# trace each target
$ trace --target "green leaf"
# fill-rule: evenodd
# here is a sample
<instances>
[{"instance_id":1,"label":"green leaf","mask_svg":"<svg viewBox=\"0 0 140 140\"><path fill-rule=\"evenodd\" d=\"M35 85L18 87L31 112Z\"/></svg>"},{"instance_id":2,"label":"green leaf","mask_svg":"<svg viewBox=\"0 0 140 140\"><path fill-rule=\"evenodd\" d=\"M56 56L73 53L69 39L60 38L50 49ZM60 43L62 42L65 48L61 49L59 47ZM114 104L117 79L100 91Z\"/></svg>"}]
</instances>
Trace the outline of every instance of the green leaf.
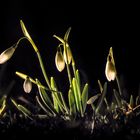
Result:
<instances>
[{"instance_id":1,"label":"green leaf","mask_svg":"<svg viewBox=\"0 0 140 140\"><path fill-rule=\"evenodd\" d=\"M69 27L64 36L64 39L67 43L68 39L71 29L71 27Z\"/></svg>"},{"instance_id":2,"label":"green leaf","mask_svg":"<svg viewBox=\"0 0 140 140\"><path fill-rule=\"evenodd\" d=\"M114 89L113 92L114 90L114 96L116 100L118 107L122 107L121 97L120 96L118 92Z\"/></svg>"},{"instance_id":3,"label":"green leaf","mask_svg":"<svg viewBox=\"0 0 140 140\"><path fill-rule=\"evenodd\" d=\"M98 94L96 95L95 95L90 98L89 99L87 102L87 104L93 104L101 95L102 94Z\"/></svg>"},{"instance_id":4,"label":"green leaf","mask_svg":"<svg viewBox=\"0 0 140 140\"><path fill-rule=\"evenodd\" d=\"M134 106L134 99L132 94L130 97L130 102L129 103L132 109Z\"/></svg>"},{"instance_id":5,"label":"green leaf","mask_svg":"<svg viewBox=\"0 0 140 140\"><path fill-rule=\"evenodd\" d=\"M18 108L18 104L14 101L16 100L11 99L12 103Z\"/></svg>"},{"instance_id":6,"label":"green leaf","mask_svg":"<svg viewBox=\"0 0 140 140\"><path fill-rule=\"evenodd\" d=\"M106 81L103 87L103 91L101 95L101 97L97 105L96 112L97 114L99 112L102 106L104 99L106 95L107 89L107 83Z\"/></svg>"},{"instance_id":7,"label":"green leaf","mask_svg":"<svg viewBox=\"0 0 140 140\"><path fill-rule=\"evenodd\" d=\"M88 96L88 84L86 83L82 92L82 100L83 112L85 112L87 104Z\"/></svg>"},{"instance_id":8,"label":"green leaf","mask_svg":"<svg viewBox=\"0 0 140 140\"><path fill-rule=\"evenodd\" d=\"M18 109L22 111L26 116L30 116L31 114L31 113L28 109L23 106L19 104L18 105Z\"/></svg>"},{"instance_id":9,"label":"green leaf","mask_svg":"<svg viewBox=\"0 0 140 140\"><path fill-rule=\"evenodd\" d=\"M60 41L60 42L64 44L65 42L62 38L56 35L53 35L53 37L54 37Z\"/></svg>"},{"instance_id":10,"label":"green leaf","mask_svg":"<svg viewBox=\"0 0 140 140\"><path fill-rule=\"evenodd\" d=\"M73 78L72 83L73 90L76 104L77 109L80 114L81 112L81 116L83 116L83 112L81 100L81 94L79 90L80 86L79 88L77 82L75 78Z\"/></svg>"},{"instance_id":11,"label":"green leaf","mask_svg":"<svg viewBox=\"0 0 140 140\"><path fill-rule=\"evenodd\" d=\"M6 106L6 96L3 96L2 99L2 103L0 105L0 116L2 116L5 110Z\"/></svg>"},{"instance_id":12,"label":"green leaf","mask_svg":"<svg viewBox=\"0 0 140 140\"><path fill-rule=\"evenodd\" d=\"M61 95L57 92L52 92L53 101L54 103L54 107L57 111L58 113L60 109L64 114L64 112L65 106L64 108L63 103L61 99L62 95L60 96ZM58 91L55 81L53 77L51 77L51 86L52 90Z\"/></svg>"},{"instance_id":13,"label":"green leaf","mask_svg":"<svg viewBox=\"0 0 140 140\"><path fill-rule=\"evenodd\" d=\"M101 94L102 93L103 89L102 85L100 81L101 80L98 80L98 84L100 89Z\"/></svg>"},{"instance_id":14,"label":"green leaf","mask_svg":"<svg viewBox=\"0 0 140 140\"><path fill-rule=\"evenodd\" d=\"M73 91L76 104L76 109L77 107L78 112L80 112L80 99L77 89L76 81L75 78L73 78L72 83Z\"/></svg>"},{"instance_id":15,"label":"green leaf","mask_svg":"<svg viewBox=\"0 0 140 140\"><path fill-rule=\"evenodd\" d=\"M76 115L76 106L75 102L74 95L71 89L69 89L68 96L69 103L70 111L70 115Z\"/></svg>"},{"instance_id":16,"label":"green leaf","mask_svg":"<svg viewBox=\"0 0 140 140\"><path fill-rule=\"evenodd\" d=\"M38 79L36 79L37 84L38 82L37 86L38 84L38 89L40 97L42 100L42 101L47 108L54 114L58 114L57 113L55 110L52 102L45 90L41 87L39 85L40 83Z\"/></svg>"},{"instance_id":17,"label":"green leaf","mask_svg":"<svg viewBox=\"0 0 140 140\"><path fill-rule=\"evenodd\" d=\"M39 105L42 109L43 111L44 109L44 111L48 116L52 117L54 115L48 110L47 110L41 102L38 96L36 96L36 100Z\"/></svg>"},{"instance_id":18,"label":"green leaf","mask_svg":"<svg viewBox=\"0 0 140 140\"><path fill-rule=\"evenodd\" d=\"M58 99L57 101L58 97L58 94L53 92L52 93L53 102L55 110L56 110L59 114L60 110L58 102ZM51 77L51 83L50 81L51 85L52 90L57 90L56 84L53 77Z\"/></svg>"},{"instance_id":19,"label":"green leaf","mask_svg":"<svg viewBox=\"0 0 140 140\"><path fill-rule=\"evenodd\" d=\"M31 116L32 116L32 114L28 109L23 106L19 104L17 108L21 111L24 115L32 120L33 120Z\"/></svg>"},{"instance_id":20,"label":"green leaf","mask_svg":"<svg viewBox=\"0 0 140 140\"><path fill-rule=\"evenodd\" d=\"M4 97L3 95L0 99L0 107L2 105L4 100L8 97L4 95Z\"/></svg>"},{"instance_id":21,"label":"green leaf","mask_svg":"<svg viewBox=\"0 0 140 140\"><path fill-rule=\"evenodd\" d=\"M136 106L140 104L140 99L138 95L136 98L136 104L135 102Z\"/></svg>"},{"instance_id":22,"label":"green leaf","mask_svg":"<svg viewBox=\"0 0 140 140\"><path fill-rule=\"evenodd\" d=\"M32 114L30 111L31 110L29 110L23 106L19 104L18 105L14 99L11 99L12 102L18 110L22 112L24 115L32 120L32 116L31 118Z\"/></svg>"},{"instance_id":23,"label":"green leaf","mask_svg":"<svg viewBox=\"0 0 140 140\"><path fill-rule=\"evenodd\" d=\"M103 90L103 89L102 85L100 81L101 80L98 80L98 84L100 89L101 94ZM108 110L109 108L109 106L106 98L105 96L104 100L106 104L107 108Z\"/></svg>"},{"instance_id":24,"label":"green leaf","mask_svg":"<svg viewBox=\"0 0 140 140\"><path fill-rule=\"evenodd\" d=\"M80 91L81 84L80 86L80 81L79 70L77 68L76 73L75 77Z\"/></svg>"}]
</instances>

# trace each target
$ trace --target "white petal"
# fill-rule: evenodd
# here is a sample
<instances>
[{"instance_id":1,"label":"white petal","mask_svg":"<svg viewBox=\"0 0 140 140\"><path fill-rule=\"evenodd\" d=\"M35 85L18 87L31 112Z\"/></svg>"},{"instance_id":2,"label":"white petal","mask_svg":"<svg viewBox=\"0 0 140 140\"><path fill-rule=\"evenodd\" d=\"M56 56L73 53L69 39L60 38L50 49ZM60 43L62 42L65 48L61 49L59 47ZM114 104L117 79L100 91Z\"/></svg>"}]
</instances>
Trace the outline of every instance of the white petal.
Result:
<instances>
[{"instance_id":1,"label":"white petal","mask_svg":"<svg viewBox=\"0 0 140 140\"><path fill-rule=\"evenodd\" d=\"M116 75L115 66L111 63L113 62L107 61L106 65L105 74L108 81L115 80Z\"/></svg>"},{"instance_id":2,"label":"white petal","mask_svg":"<svg viewBox=\"0 0 140 140\"><path fill-rule=\"evenodd\" d=\"M23 88L26 93L30 93L32 89L32 84L29 78L26 78L23 84Z\"/></svg>"},{"instance_id":3,"label":"white petal","mask_svg":"<svg viewBox=\"0 0 140 140\"><path fill-rule=\"evenodd\" d=\"M12 56L15 50L15 48L13 47L11 47L5 50L5 51L0 54L0 64L2 64L9 60Z\"/></svg>"},{"instance_id":4,"label":"white petal","mask_svg":"<svg viewBox=\"0 0 140 140\"><path fill-rule=\"evenodd\" d=\"M55 63L58 70L59 71L61 72L65 67L65 63L61 52L57 51L55 58Z\"/></svg>"}]
</instances>

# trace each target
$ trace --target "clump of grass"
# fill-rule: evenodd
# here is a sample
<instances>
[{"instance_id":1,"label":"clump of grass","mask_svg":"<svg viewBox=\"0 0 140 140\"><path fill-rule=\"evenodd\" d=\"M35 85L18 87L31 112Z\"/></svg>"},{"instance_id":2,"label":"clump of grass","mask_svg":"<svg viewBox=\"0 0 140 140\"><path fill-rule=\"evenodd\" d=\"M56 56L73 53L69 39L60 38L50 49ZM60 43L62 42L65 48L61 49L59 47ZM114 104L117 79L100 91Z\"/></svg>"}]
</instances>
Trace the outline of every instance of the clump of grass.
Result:
<instances>
[{"instance_id":1,"label":"clump of grass","mask_svg":"<svg viewBox=\"0 0 140 140\"><path fill-rule=\"evenodd\" d=\"M47 74L47 70L44 65L41 55L35 43L31 37L29 33L22 20L20 20L20 23L24 36L19 39L13 46L5 50L0 56L0 63L2 64L9 60L12 56L18 47L19 43L24 39L26 39L30 42L31 46L36 54L38 59L38 64L39 64L46 83L44 84L40 79L34 78L27 74L17 71L16 70L16 75L23 79L23 88L26 94L30 94L32 88L32 84L36 85L38 90L35 97L37 105L31 105L30 101L28 101L21 97L23 104L19 104L17 99L11 98L9 102L17 109L16 116L19 112L21 118L25 117L24 118L31 121L49 119L59 118L61 120L72 123L66 126L76 126L72 122L90 130L91 134L92 133L102 127L105 131L106 126L110 126L115 133L118 129L118 125L122 122L122 124L127 124L132 117L140 115L140 100L138 95L134 101L133 95L130 96L130 100L128 101L124 98L123 94L119 80L112 47L110 47L108 55L105 69L105 73L107 80L102 86L100 79L98 83L100 90L98 94L92 96L90 92L88 83L84 83L84 86L81 85L81 81L79 71L75 64L74 57L68 40L71 29L71 27L67 30L63 38L56 35L52 36L60 42L56 49L55 61L56 69L61 73L66 67L69 86L67 90L67 97L65 96L61 89L59 89L55 80L55 77L51 77ZM2 96L0 100L0 118L4 117L5 109L7 105L6 102L6 96ZM116 82L117 87L116 89L112 88L111 90L113 92L108 94L108 85L111 82ZM109 101L106 95L109 94L113 95L113 100ZM30 106L31 106L38 111L34 111L30 110ZM81 123L75 123L79 121Z\"/></svg>"}]
</instances>

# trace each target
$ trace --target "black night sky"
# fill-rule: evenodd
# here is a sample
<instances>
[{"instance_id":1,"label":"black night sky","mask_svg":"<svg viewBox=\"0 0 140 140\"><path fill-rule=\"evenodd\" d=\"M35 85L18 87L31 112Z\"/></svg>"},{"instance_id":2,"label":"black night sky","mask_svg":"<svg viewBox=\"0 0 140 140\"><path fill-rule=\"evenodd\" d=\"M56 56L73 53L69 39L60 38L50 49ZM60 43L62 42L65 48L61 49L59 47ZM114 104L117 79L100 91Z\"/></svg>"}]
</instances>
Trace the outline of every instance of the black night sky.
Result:
<instances>
[{"instance_id":1,"label":"black night sky","mask_svg":"<svg viewBox=\"0 0 140 140\"><path fill-rule=\"evenodd\" d=\"M65 1L65 3L42 1L38 1L34 0L33 2L22 0L16 1L12 0L4 3L0 5L0 52L1 52L12 45L23 35L20 26L19 20L22 19L24 22L28 30L39 49L42 56L49 75L54 76L61 78L64 73L59 73L56 69L54 62L55 52L56 54L56 48L59 42L54 38L53 39L53 34L64 37L63 36L66 31L71 25L72 29L69 40L73 54L75 58L77 66L81 72L85 74L88 81L93 88L97 86L97 79L106 80L105 77L104 72L107 54L110 47L112 46L114 50L114 55L119 76L123 74L125 81L126 85L130 93L137 93L139 84L139 62L140 56L139 52L140 42L140 31L139 10L137 6L130 3L126 3L124 4L120 3L110 4L105 3L71 2ZM7 66L4 79L7 81L14 79L20 82L20 79L16 77L14 73L16 70L24 72L34 77L39 77L41 74L41 72L38 65L38 61L30 45L27 41L23 41L19 46L11 60L7 62L6 66ZM17 81L16 87L20 86ZM0 69L2 69L3 65L0 65Z\"/></svg>"}]
</instances>

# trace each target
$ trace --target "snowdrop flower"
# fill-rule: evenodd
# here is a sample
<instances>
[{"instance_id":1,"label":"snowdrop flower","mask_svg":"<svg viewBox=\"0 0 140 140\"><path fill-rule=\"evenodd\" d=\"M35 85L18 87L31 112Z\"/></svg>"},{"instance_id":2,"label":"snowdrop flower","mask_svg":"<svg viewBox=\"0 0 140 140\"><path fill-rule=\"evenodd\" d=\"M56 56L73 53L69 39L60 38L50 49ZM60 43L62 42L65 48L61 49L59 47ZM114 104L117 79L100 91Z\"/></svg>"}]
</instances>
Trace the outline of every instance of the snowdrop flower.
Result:
<instances>
[{"instance_id":1,"label":"snowdrop flower","mask_svg":"<svg viewBox=\"0 0 140 140\"><path fill-rule=\"evenodd\" d=\"M3 52L0 54L0 64L2 64L8 61L12 56L15 51L15 47L11 46L13 47L11 47L7 49Z\"/></svg>"},{"instance_id":2,"label":"snowdrop flower","mask_svg":"<svg viewBox=\"0 0 140 140\"><path fill-rule=\"evenodd\" d=\"M113 51L111 46L107 59L107 61L105 70L105 74L108 81L115 80L116 76L116 71L115 64L113 56Z\"/></svg>"},{"instance_id":3,"label":"snowdrop flower","mask_svg":"<svg viewBox=\"0 0 140 140\"><path fill-rule=\"evenodd\" d=\"M27 76L23 84L23 88L26 93L30 93L32 89L32 82L31 82L29 77Z\"/></svg>"},{"instance_id":4,"label":"snowdrop flower","mask_svg":"<svg viewBox=\"0 0 140 140\"><path fill-rule=\"evenodd\" d=\"M65 62L61 51L58 47L57 53L56 51L55 62L56 66L59 72L60 71L61 72L65 67Z\"/></svg>"}]
</instances>

